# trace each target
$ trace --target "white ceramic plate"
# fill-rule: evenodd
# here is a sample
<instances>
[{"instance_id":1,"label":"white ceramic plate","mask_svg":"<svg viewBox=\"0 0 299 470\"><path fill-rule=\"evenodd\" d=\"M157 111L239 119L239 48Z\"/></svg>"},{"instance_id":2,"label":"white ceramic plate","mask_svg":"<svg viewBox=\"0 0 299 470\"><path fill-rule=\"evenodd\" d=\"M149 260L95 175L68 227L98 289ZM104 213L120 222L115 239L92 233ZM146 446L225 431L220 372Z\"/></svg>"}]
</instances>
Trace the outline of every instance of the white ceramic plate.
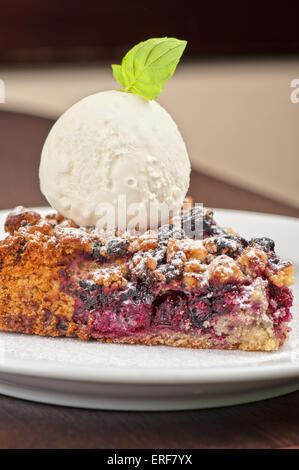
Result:
<instances>
[{"instance_id":1,"label":"white ceramic plate","mask_svg":"<svg viewBox=\"0 0 299 470\"><path fill-rule=\"evenodd\" d=\"M299 254L297 247L299 236L299 220L292 218L227 210L216 210L216 219L220 224L232 227L246 237L259 236L269 236L275 240L278 253L295 264L297 280L294 289L295 297L293 329L289 343L276 353L175 349L177 348L104 344L61 338L48 338L0 332L0 393L17 397L53 404L91 408L139 410L166 410L214 407L248 402L280 395L299 389ZM0 216L0 226L2 227L7 211L1 211Z\"/></svg>"}]
</instances>

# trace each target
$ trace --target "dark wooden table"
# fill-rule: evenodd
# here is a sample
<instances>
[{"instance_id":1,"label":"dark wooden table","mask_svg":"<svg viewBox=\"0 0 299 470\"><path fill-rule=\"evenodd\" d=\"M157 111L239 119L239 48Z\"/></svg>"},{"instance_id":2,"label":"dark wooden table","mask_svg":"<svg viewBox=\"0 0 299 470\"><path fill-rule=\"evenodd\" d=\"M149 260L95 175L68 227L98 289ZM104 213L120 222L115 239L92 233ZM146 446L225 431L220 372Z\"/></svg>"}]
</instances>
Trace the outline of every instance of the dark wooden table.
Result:
<instances>
[{"instance_id":1,"label":"dark wooden table","mask_svg":"<svg viewBox=\"0 0 299 470\"><path fill-rule=\"evenodd\" d=\"M253 404L206 410L174 412L126 412L85 410L39 404L0 396L0 448L154 448L158 449L173 448L274 448L299 447L299 392L285 396ZM53 122L47 119L0 111L0 209L20 205L32 206L46 204L39 191L38 178L38 165L42 144ZM299 217L299 210L220 181L198 172L192 173L190 194L198 201L210 206L261 211Z\"/></svg>"}]
</instances>

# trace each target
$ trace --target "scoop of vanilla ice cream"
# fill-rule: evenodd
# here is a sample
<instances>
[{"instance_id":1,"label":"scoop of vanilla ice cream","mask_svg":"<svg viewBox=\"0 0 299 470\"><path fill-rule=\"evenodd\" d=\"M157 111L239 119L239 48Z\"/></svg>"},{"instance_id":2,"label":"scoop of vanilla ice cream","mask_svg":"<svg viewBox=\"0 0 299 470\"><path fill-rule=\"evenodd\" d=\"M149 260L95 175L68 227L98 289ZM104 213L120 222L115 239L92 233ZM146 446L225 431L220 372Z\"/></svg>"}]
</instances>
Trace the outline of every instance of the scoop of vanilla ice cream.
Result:
<instances>
[{"instance_id":1,"label":"scoop of vanilla ice cream","mask_svg":"<svg viewBox=\"0 0 299 470\"><path fill-rule=\"evenodd\" d=\"M149 215L150 204L159 207L166 204L173 212L177 212L181 206L189 186L190 164L186 148L177 126L166 110L155 101L147 101L137 95L116 91L105 91L86 97L67 110L57 121L51 130L43 147L39 172L41 190L51 205L64 216L71 219L79 225L90 226L100 226L104 208L110 213L113 207L116 214L121 201L123 212L132 204L145 208L141 211ZM126 213L124 224L128 227L134 216L134 209ZM160 223L166 223L167 216L162 214ZM116 224L120 223L116 215Z\"/></svg>"}]
</instances>

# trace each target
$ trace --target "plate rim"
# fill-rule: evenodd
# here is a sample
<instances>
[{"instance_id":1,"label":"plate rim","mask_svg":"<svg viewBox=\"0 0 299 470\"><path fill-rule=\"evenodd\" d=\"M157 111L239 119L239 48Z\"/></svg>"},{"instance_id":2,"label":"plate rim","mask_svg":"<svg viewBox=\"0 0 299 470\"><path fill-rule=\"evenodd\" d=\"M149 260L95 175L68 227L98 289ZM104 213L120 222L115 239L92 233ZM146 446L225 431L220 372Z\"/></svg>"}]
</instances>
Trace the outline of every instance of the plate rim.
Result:
<instances>
[{"instance_id":1,"label":"plate rim","mask_svg":"<svg viewBox=\"0 0 299 470\"><path fill-rule=\"evenodd\" d=\"M130 375L128 375L128 369L115 368L111 369L85 367L81 366L78 370L75 365L62 366L55 363L48 363L46 367L38 364L33 367L30 365L21 366L10 363L9 365L1 364L0 369L0 374L16 375L25 377L29 377L82 382L112 383L141 385L173 384L181 385L186 384L197 384L245 382L273 380L278 379L299 378L299 365L283 365L261 366L239 367L234 367L226 369L219 367L209 370L202 371L191 369L176 369L169 371L151 368L143 370L141 375L140 369L130 371Z\"/></svg>"}]
</instances>

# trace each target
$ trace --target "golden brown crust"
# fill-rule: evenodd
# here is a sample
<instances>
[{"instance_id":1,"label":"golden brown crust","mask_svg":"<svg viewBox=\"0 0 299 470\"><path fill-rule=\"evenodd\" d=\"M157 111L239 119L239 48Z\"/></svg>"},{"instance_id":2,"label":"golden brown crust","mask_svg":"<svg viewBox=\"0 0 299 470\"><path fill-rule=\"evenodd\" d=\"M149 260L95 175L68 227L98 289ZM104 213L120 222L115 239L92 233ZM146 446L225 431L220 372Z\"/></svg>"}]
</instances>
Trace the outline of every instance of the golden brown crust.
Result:
<instances>
[{"instance_id":1,"label":"golden brown crust","mask_svg":"<svg viewBox=\"0 0 299 470\"><path fill-rule=\"evenodd\" d=\"M43 218L35 212L19 207L8 215L5 226L11 235L0 243L0 264L8 266L15 266L17 262L29 269L36 265L36 260L47 266L53 266L65 263L66 258L79 251L90 254L96 242L99 246L98 251L103 258L114 262L116 256L111 254L107 248L111 236L124 241L126 244L119 262L125 262L122 256L127 255L131 257L137 274L144 268L144 263L154 277L163 281L163 275L152 253L158 248L157 231L149 230L143 234L135 233L122 233L109 234L77 227L72 221L68 220L57 214L52 214ZM183 239L169 238L167 245L166 257L169 264L175 263L176 267L190 273L190 267L185 269L188 262L196 261L200 263L201 267L196 267L193 274L207 272L211 281L214 277L218 282L233 282L253 279L263 274L279 287L292 285L293 281L293 266L286 262L271 263L272 252L263 251L257 244L243 248L239 254L235 246L222 245L220 252L216 244L220 237L208 237L202 241L189 238ZM233 257L228 255L228 251L235 253ZM207 214L211 218L211 211L207 209ZM225 231L224 238L229 233Z\"/></svg>"},{"instance_id":2,"label":"golden brown crust","mask_svg":"<svg viewBox=\"0 0 299 470\"><path fill-rule=\"evenodd\" d=\"M140 344L149 346L158 345L196 349L219 349L232 350L255 351L265 351L269 352L277 350L285 341L285 337L273 337L268 331L261 327L243 329L242 335L225 343L214 337L207 335L200 334L196 335L192 335L180 332L174 332L170 334L160 334L145 335L140 337L132 336L128 336L121 338L105 338L99 342L104 342L122 344ZM288 337L287 330L284 334Z\"/></svg>"}]
</instances>

